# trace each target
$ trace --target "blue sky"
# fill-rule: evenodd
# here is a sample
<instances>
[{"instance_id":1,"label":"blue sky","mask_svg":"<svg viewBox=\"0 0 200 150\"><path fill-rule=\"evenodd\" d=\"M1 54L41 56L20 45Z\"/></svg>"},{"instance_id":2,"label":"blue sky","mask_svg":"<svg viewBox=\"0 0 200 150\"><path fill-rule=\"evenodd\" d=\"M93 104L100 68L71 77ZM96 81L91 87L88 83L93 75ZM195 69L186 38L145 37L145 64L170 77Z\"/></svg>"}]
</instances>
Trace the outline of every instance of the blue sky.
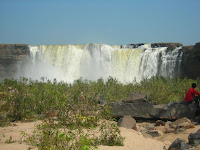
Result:
<instances>
[{"instance_id":1,"label":"blue sky","mask_svg":"<svg viewBox=\"0 0 200 150\"><path fill-rule=\"evenodd\" d=\"M200 0L0 0L0 43L5 43L9 44L20 43L35 45L39 45L44 44L48 45L53 44L73 44L96 43L115 45L135 43L171 42L177 42L182 43L185 45L193 45L197 42L200 42Z\"/></svg>"}]
</instances>

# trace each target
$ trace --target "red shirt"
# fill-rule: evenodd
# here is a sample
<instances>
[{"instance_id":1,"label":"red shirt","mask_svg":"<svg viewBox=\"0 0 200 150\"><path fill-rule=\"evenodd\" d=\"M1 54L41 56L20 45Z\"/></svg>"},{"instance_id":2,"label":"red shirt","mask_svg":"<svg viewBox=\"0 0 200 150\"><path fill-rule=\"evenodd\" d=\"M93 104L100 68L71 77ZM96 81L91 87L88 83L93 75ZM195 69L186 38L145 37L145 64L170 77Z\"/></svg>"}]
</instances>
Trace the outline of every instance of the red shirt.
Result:
<instances>
[{"instance_id":1,"label":"red shirt","mask_svg":"<svg viewBox=\"0 0 200 150\"><path fill-rule=\"evenodd\" d=\"M188 91L186 93L185 101L188 102L189 102L193 99L195 95L200 95L200 93L195 90L194 88L192 88L188 89Z\"/></svg>"}]
</instances>

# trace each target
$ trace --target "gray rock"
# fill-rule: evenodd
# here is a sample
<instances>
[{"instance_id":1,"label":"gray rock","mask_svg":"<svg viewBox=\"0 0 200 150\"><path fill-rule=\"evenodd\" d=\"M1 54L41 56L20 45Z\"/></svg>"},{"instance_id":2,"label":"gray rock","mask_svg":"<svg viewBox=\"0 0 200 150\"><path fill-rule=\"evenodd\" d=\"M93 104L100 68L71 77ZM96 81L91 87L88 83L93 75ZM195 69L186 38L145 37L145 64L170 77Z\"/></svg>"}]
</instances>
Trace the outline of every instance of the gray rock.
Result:
<instances>
[{"instance_id":1,"label":"gray rock","mask_svg":"<svg viewBox=\"0 0 200 150\"><path fill-rule=\"evenodd\" d=\"M184 117L179 119L178 119L175 121L169 124L170 127L175 129L179 128L183 128L187 129L190 128L194 128L194 126L190 120L188 118Z\"/></svg>"},{"instance_id":2,"label":"gray rock","mask_svg":"<svg viewBox=\"0 0 200 150\"><path fill-rule=\"evenodd\" d=\"M198 146L200 143L200 132L195 132L197 133L191 133L188 137L189 144L193 146Z\"/></svg>"},{"instance_id":3,"label":"gray rock","mask_svg":"<svg viewBox=\"0 0 200 150\"><path fill-rule=\"evenodd\" d=\"M138 93L134 93L125 98L122 102L128 103L132 103L138 101L145 101L143 102L147 101L147 96L144 94Z\"/></svg>"},{"instance_id":4,"label":"gray rock","mask_svg":"<svg viewBox=\"0 0 200 150\"><path fill-rule=\"evenodd\" d=\"M120 102L115 102L111 103L111 111L114 117L115 117L119 118L123 116L128 115L132 116L134 118L155 118L153 117L154 115L155 117L159 110L153 107L153 104L143 100L139 100L135 101L130 102L132 103Z\"/></svg>"},{"instance_id":5,"label":"gray rock","mask_svg":"<svg viewBox=\"0 0 200 150\"><path fill-rule=\"evenodd\" d=\"M185 133L186 131L186 129L184 128L180 128L176 130L175 129L174 134L176 134Z\"/></svg>"},{"instance_id":6,"label":"gray rock","mask_svg":"<svg viewBox=\"0 0 200 150\"><path fill-rule=\"evenodd\" d=\"M125 116L121 118L120 118L117 123L117 124L119 127L123 127L129 129L134 129L136 126L136 120L130 116Z\"/></svg>"},{"instance_id":7,"label":"gray rock","mask_svg":"<svg viewBox=\"0 0 200 150\"><path fill-rule=\"evenodd\" d=\"M148 130L145 132L153 137L158 137L162 135L163 133L161 131L155 130Z\"/></svg>"},{"instance_id":8,"label":"gray rock","mask_svg":"<svg viewBox=\"0 0 200 150\"><path fill-rule=\"evenodd\" d=\"M120 102L112 102L111 105L111 111L113 115L113 117L119 118L123 116L128 115L132 116L134 118L154 119L163 119L172 120L181 118L186 117L190 119L195 117L195 113L197 110L197 109L194 103L190 104L187 104L187 103L183 101L175 102L171 102L167 104L159 105L154 105L143 98L141 99L135 99L131 100L131 97L134 97L132 93L128 98Z\"/></svg>"},{"instance_id":9,"label":"gray rock","mask_svg":"<svg viewBox=\"0 0 200 150\"><path fill-rule=\"evenodd\" d=\"M180 150L189 149L189 147L187 143L185 143L185 141L181 139L177 138L179 139L177 139L169 146L168 150Z\"/></svg>"}]
</instances>

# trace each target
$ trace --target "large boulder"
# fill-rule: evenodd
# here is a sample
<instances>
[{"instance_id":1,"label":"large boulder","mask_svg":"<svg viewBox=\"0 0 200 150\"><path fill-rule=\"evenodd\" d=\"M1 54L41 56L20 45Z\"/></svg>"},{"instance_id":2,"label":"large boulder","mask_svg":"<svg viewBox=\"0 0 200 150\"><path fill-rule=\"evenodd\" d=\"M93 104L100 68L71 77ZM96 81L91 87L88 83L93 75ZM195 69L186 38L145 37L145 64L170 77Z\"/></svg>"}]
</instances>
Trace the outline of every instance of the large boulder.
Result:
<instances>
[{"instance_id":1,"label":"large boulder","mask_svg":"<svg viewBox=\"0 0 200 150\"><path fill-rule=\"evenodd\" d=\"M130 116L125 116L121 118L120 118L117 123L117 124L119 127L123 127L129 129L135 129L136 125L136 120Z\"/></svg>"},{"instance_id":2,"label":"large boulder","mask_svg":"<svg viewBox=\"0 0 200 150\"><path fill-rule=\"evenodd\" d=\"M141 94L141 97L138 96L138 93L137 95L138 99L132 99L131 101L130 97L134 97L135 98L132 93L132 95L128 97L128 102L127 99L126 99L120 102L112 102L111 105L111 111L113 115L113 117L118 118L128 115L129 115L136 119L138 118L149 119L162 119L173 120L181 118L186 117L190 119L195 118L195 113L197 110L197 109L194 103L190 104L187 104L187 103L183 101L175 102L171 102L167 104L159 105L154 105L150 102L144 99L144 94Z\"/></svg>"}]
</instances>

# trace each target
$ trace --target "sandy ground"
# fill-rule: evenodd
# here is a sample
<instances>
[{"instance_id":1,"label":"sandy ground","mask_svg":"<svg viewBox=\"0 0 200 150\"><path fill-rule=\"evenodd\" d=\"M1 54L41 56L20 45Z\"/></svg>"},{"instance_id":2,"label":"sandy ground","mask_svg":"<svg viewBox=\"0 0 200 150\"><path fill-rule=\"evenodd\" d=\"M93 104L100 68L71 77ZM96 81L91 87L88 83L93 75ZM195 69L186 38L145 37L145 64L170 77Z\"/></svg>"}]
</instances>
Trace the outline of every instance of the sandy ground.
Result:
<instances>
[{"instance_id":1,"label":"sandy ground","mask_svg":"<svg viewBox=\"0 0 200 150\"><path fill-rule=\"evenodd\" d=\"M178 138L184 139L187 143L188 139L188 135L193 132L195 132L200 129L200 125L196 125L195 128L189 129L186 130L186 133L176 134L170 133L164 134L160 137L153 138L149 136L146 137L142 135L142 133L138 131L136 131L132 129L127 129L120 127L121 133L121 135L125 138L124 142L124 146L99 146L98 150L163 150L164 145L167 149L171 143ZM37 122L21 123L13 123L12 126L5 127L1 127L0 130L0 150L28 150L26 149L30 148L33 150L37 150L37 148L20 141L23 141L22 134L21 136L20 131L24 131L28 133L31 133L34 129L35 125L40 123L40 121L35 121ZM4 143L11 135L12 139L16 141L16 142L8 144ZM200 146L199 148L193 149L196 150L200 150Z\"/></svg>"}]
</instances>

